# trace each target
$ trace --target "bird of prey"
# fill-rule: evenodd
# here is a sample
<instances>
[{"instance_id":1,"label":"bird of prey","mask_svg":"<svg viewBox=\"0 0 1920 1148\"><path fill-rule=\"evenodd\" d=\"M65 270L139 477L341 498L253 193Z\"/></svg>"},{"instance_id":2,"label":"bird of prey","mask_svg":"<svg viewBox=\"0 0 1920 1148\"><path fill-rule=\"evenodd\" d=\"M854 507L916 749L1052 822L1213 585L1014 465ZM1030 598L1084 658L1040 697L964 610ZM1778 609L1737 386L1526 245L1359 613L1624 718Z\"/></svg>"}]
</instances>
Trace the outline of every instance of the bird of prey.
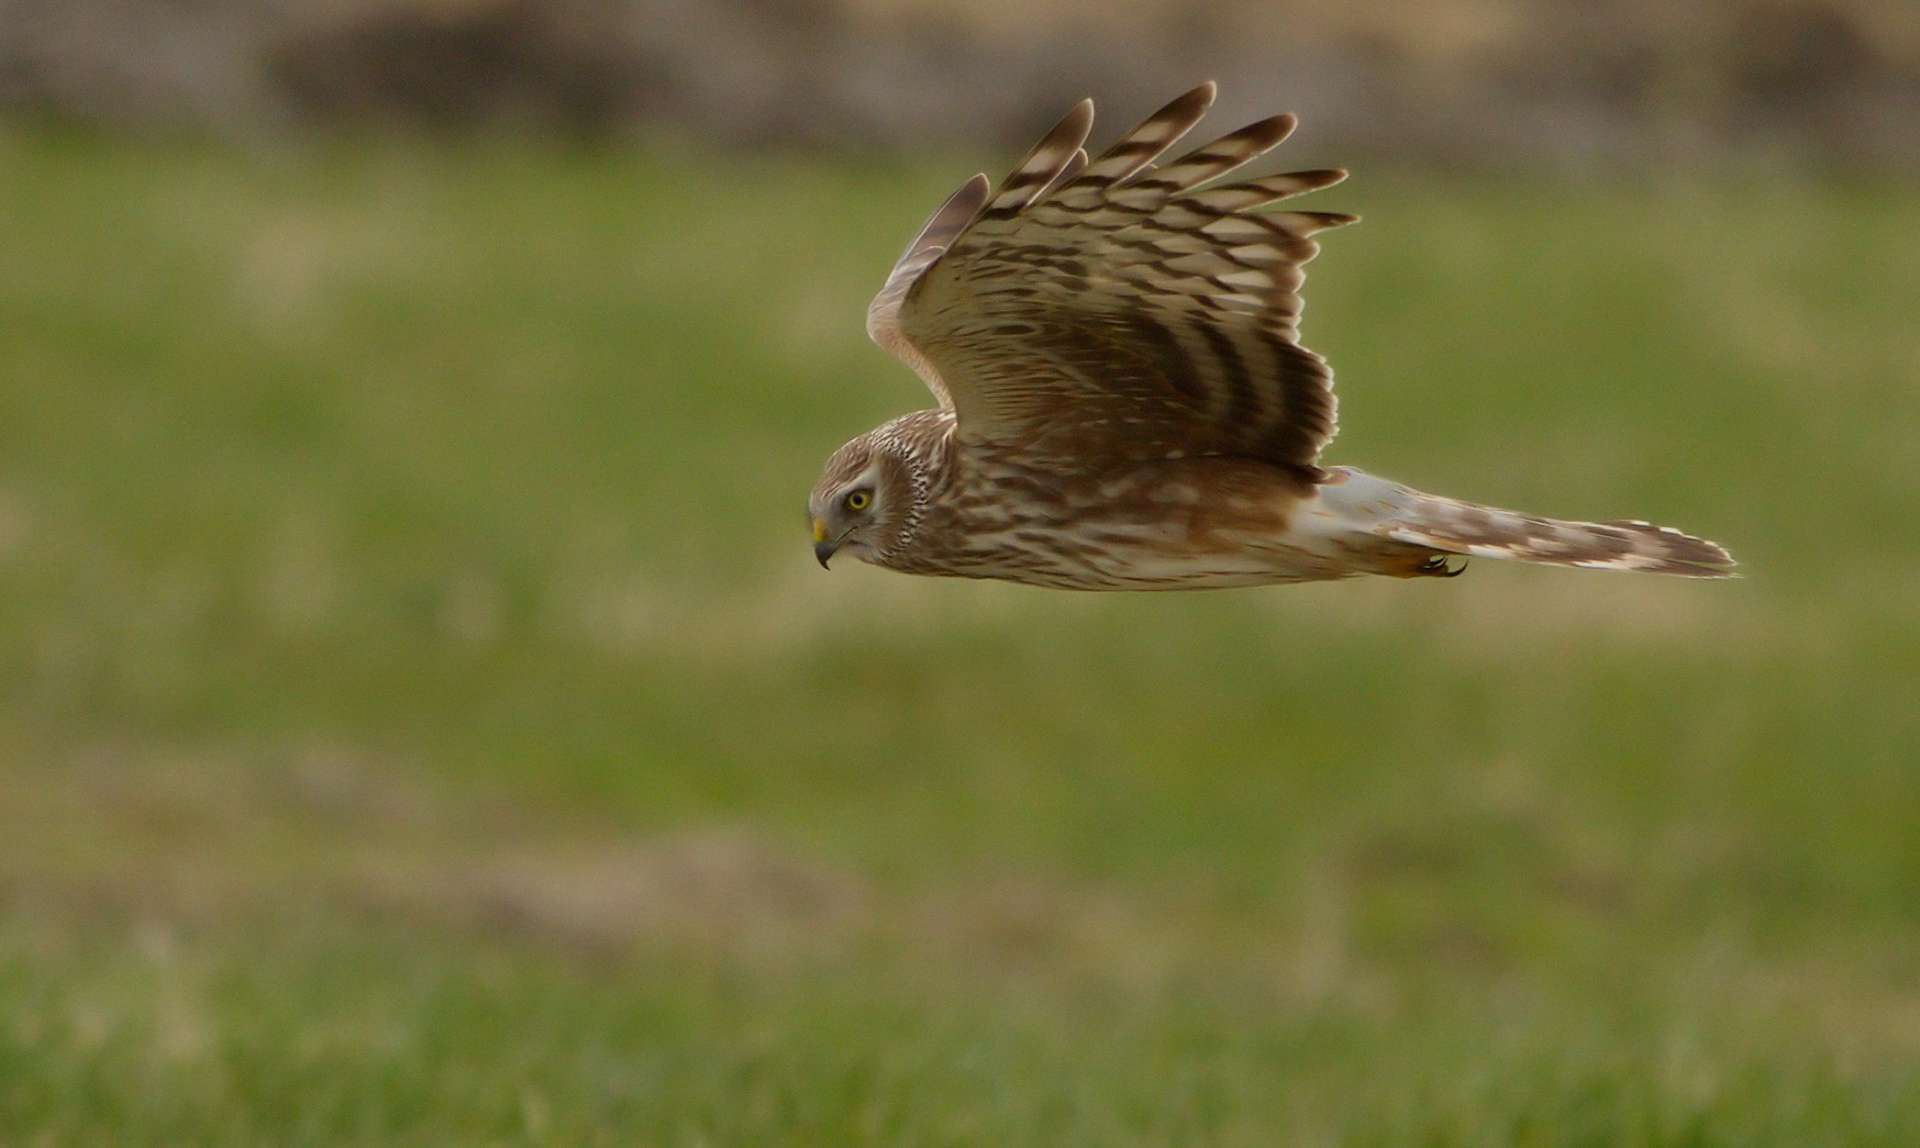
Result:
<instances>
[{"instance_id":1,"label":"bird of prey","mask_svg":"<svg viewBox=\"0 0 1920 1148\"><path fill-rule=\"evenodd\" d=\"M1181 95L1093 159L1084 148L1094 116L1090 100L1073 107L996 190L979 174L952 194L907 247L867 311L869 336L920 375L939 404L886 422L833 452L808 500L815 555L823 566L837 553L906 573L1000 579L1046 587L1093 590L1214 588L1333 579L1362 574L1454 576L1467 556L1704 577L1727 577L1735 564L1719 545L1644 521L1566 522L1434 496L1349 467L1321 467L1319 455L1335 434L1336 408L1329 366L1297 339L1304 265L1319 252L1313 235L1356 217L1319 211L1264 211L1270 204L1342 181L1343 170L1313 170L1220 182L1285 139L1296 125L1292 115L1268 117L1157 167L1156 162L1200 120L1216 96L1212 82Z\"/></svg>"}]
</instances>

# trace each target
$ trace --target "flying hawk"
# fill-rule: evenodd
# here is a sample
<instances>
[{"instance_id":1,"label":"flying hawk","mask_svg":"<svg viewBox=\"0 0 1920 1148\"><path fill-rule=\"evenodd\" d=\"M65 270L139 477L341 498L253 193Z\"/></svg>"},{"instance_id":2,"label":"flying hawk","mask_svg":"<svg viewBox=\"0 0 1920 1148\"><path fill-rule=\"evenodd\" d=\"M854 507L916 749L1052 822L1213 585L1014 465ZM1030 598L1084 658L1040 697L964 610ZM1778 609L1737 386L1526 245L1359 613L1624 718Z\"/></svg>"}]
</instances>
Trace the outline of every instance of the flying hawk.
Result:
<instances>
[{"instance_id":1,"label":"flying hawk","mask_svg":"<svg viewBox=\"0 0 1920 1148\"><path fill-rule=\"evenodd\" d=\"M1331 579L1355 575L1454 576L1469 556L1703 577L1727 577L1735 564L1719 545L1643 521L1566 522L1430 495L1353 468L1319 465L1337 424L1331 369L1297 339L1305 265L1319 252L1314 234L1355 220L1346 214L1263 208L1344 180L1344 170L1314 170L1221 182L1286 139L1296 124L1289 114L1264 119L1158 167L1155 163L1200 120L1216 96L1211 82L1180 96L1093 159L1084 147L1094 117L1091 100L1075 105L995 191L984 175L973 176L934 213L900 258L867 312L868 334L925 380L939 407L900 416L848 442L830 457L808 500L815 554L823 566L837 553L906 573L1002 579L1064 589L1194 589Z\"/></svg>"}]
</instances>

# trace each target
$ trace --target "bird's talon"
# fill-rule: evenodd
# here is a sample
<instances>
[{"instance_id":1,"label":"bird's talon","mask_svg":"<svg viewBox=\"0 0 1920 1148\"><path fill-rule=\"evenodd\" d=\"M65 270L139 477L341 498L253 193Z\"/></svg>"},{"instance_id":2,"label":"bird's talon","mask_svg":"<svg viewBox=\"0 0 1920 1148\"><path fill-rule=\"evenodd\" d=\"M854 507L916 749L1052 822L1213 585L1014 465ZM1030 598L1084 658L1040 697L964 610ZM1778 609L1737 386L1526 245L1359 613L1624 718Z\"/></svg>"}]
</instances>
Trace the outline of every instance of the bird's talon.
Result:
<instances>
[{"instance_id":1,"label":"bird's talon","mask_svg":"<svg viewBox=\"0 0 1920 1148\"><path fill-rule=\"evenodd\" d=\"M1451 564L1452 560L1451 556L1435 555L1425 560L1416 570L1418 574L1426 576L1448 578L1458 577L1465 572L1468 562L1464 557L1460 558L1457 566Z\"/></svg>"}]
</instances>

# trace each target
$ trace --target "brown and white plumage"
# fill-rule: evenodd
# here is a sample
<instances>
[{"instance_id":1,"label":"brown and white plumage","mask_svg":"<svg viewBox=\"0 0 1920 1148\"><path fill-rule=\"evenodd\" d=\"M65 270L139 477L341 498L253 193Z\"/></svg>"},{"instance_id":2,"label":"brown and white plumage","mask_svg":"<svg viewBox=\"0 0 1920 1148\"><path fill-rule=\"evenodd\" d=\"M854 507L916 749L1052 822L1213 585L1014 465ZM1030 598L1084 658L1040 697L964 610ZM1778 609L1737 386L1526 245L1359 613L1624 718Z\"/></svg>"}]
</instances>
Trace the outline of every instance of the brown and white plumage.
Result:
<instances>
[{"instance_id":1,"label":"brown and white plumage","mask_svg":"<svg viewBox=\"0 0 1920 1148\"><path fill-rule=\"evenodd\" d=\"M1733 563L1717 545L1640 522L1565 523L1433 497L1348 468L1322 469L1318 455L1336 432L1336 405L1328 365L1297 341L1304 267L1318 252L1315 233L1354 221L1347 214L1267 209L1279 201L1340 182L1345 172L1319 169L1231 181L1227 178L1283 141L1295 126L1291 115L1264 119L1168 162L1162 159L1202 117L1215 98L1210 82L1182 95L1094 158L1084 148L1094 117L1090 100L1074 106L999 186L975 175L941 206L903 253L868 310L868 333L922 377L941 405L879 426L835 452L809 502L821 562L838 550L905 572L1001 578L1067 588L1195 588L1334 578L1360 573L1448 574L1447 555L1505 557L1557 564L1709 576L1729 574Z\"/></svg>"}]
</instances>

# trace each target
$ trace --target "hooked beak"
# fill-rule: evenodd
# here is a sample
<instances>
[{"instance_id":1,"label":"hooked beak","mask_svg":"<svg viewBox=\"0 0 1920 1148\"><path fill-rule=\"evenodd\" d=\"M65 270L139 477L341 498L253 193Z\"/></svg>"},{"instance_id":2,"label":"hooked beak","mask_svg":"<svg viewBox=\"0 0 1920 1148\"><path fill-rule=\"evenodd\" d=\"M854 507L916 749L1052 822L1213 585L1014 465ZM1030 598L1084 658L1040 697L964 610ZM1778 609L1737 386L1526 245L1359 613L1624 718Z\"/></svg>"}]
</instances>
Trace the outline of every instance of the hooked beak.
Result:
<instances>
[{"instance_id":1,"label":"hooked beak","mask_svg":"<svg viewBox=\"0 0 1920 1148\"><path fill-rule=\"evenodd\" d=\"M829 569L829 561L838 548L838 542L828 537L826 524L823 520L815 518L812 524L815 557L823 569Z\"/></svg>"}]
</instances>

